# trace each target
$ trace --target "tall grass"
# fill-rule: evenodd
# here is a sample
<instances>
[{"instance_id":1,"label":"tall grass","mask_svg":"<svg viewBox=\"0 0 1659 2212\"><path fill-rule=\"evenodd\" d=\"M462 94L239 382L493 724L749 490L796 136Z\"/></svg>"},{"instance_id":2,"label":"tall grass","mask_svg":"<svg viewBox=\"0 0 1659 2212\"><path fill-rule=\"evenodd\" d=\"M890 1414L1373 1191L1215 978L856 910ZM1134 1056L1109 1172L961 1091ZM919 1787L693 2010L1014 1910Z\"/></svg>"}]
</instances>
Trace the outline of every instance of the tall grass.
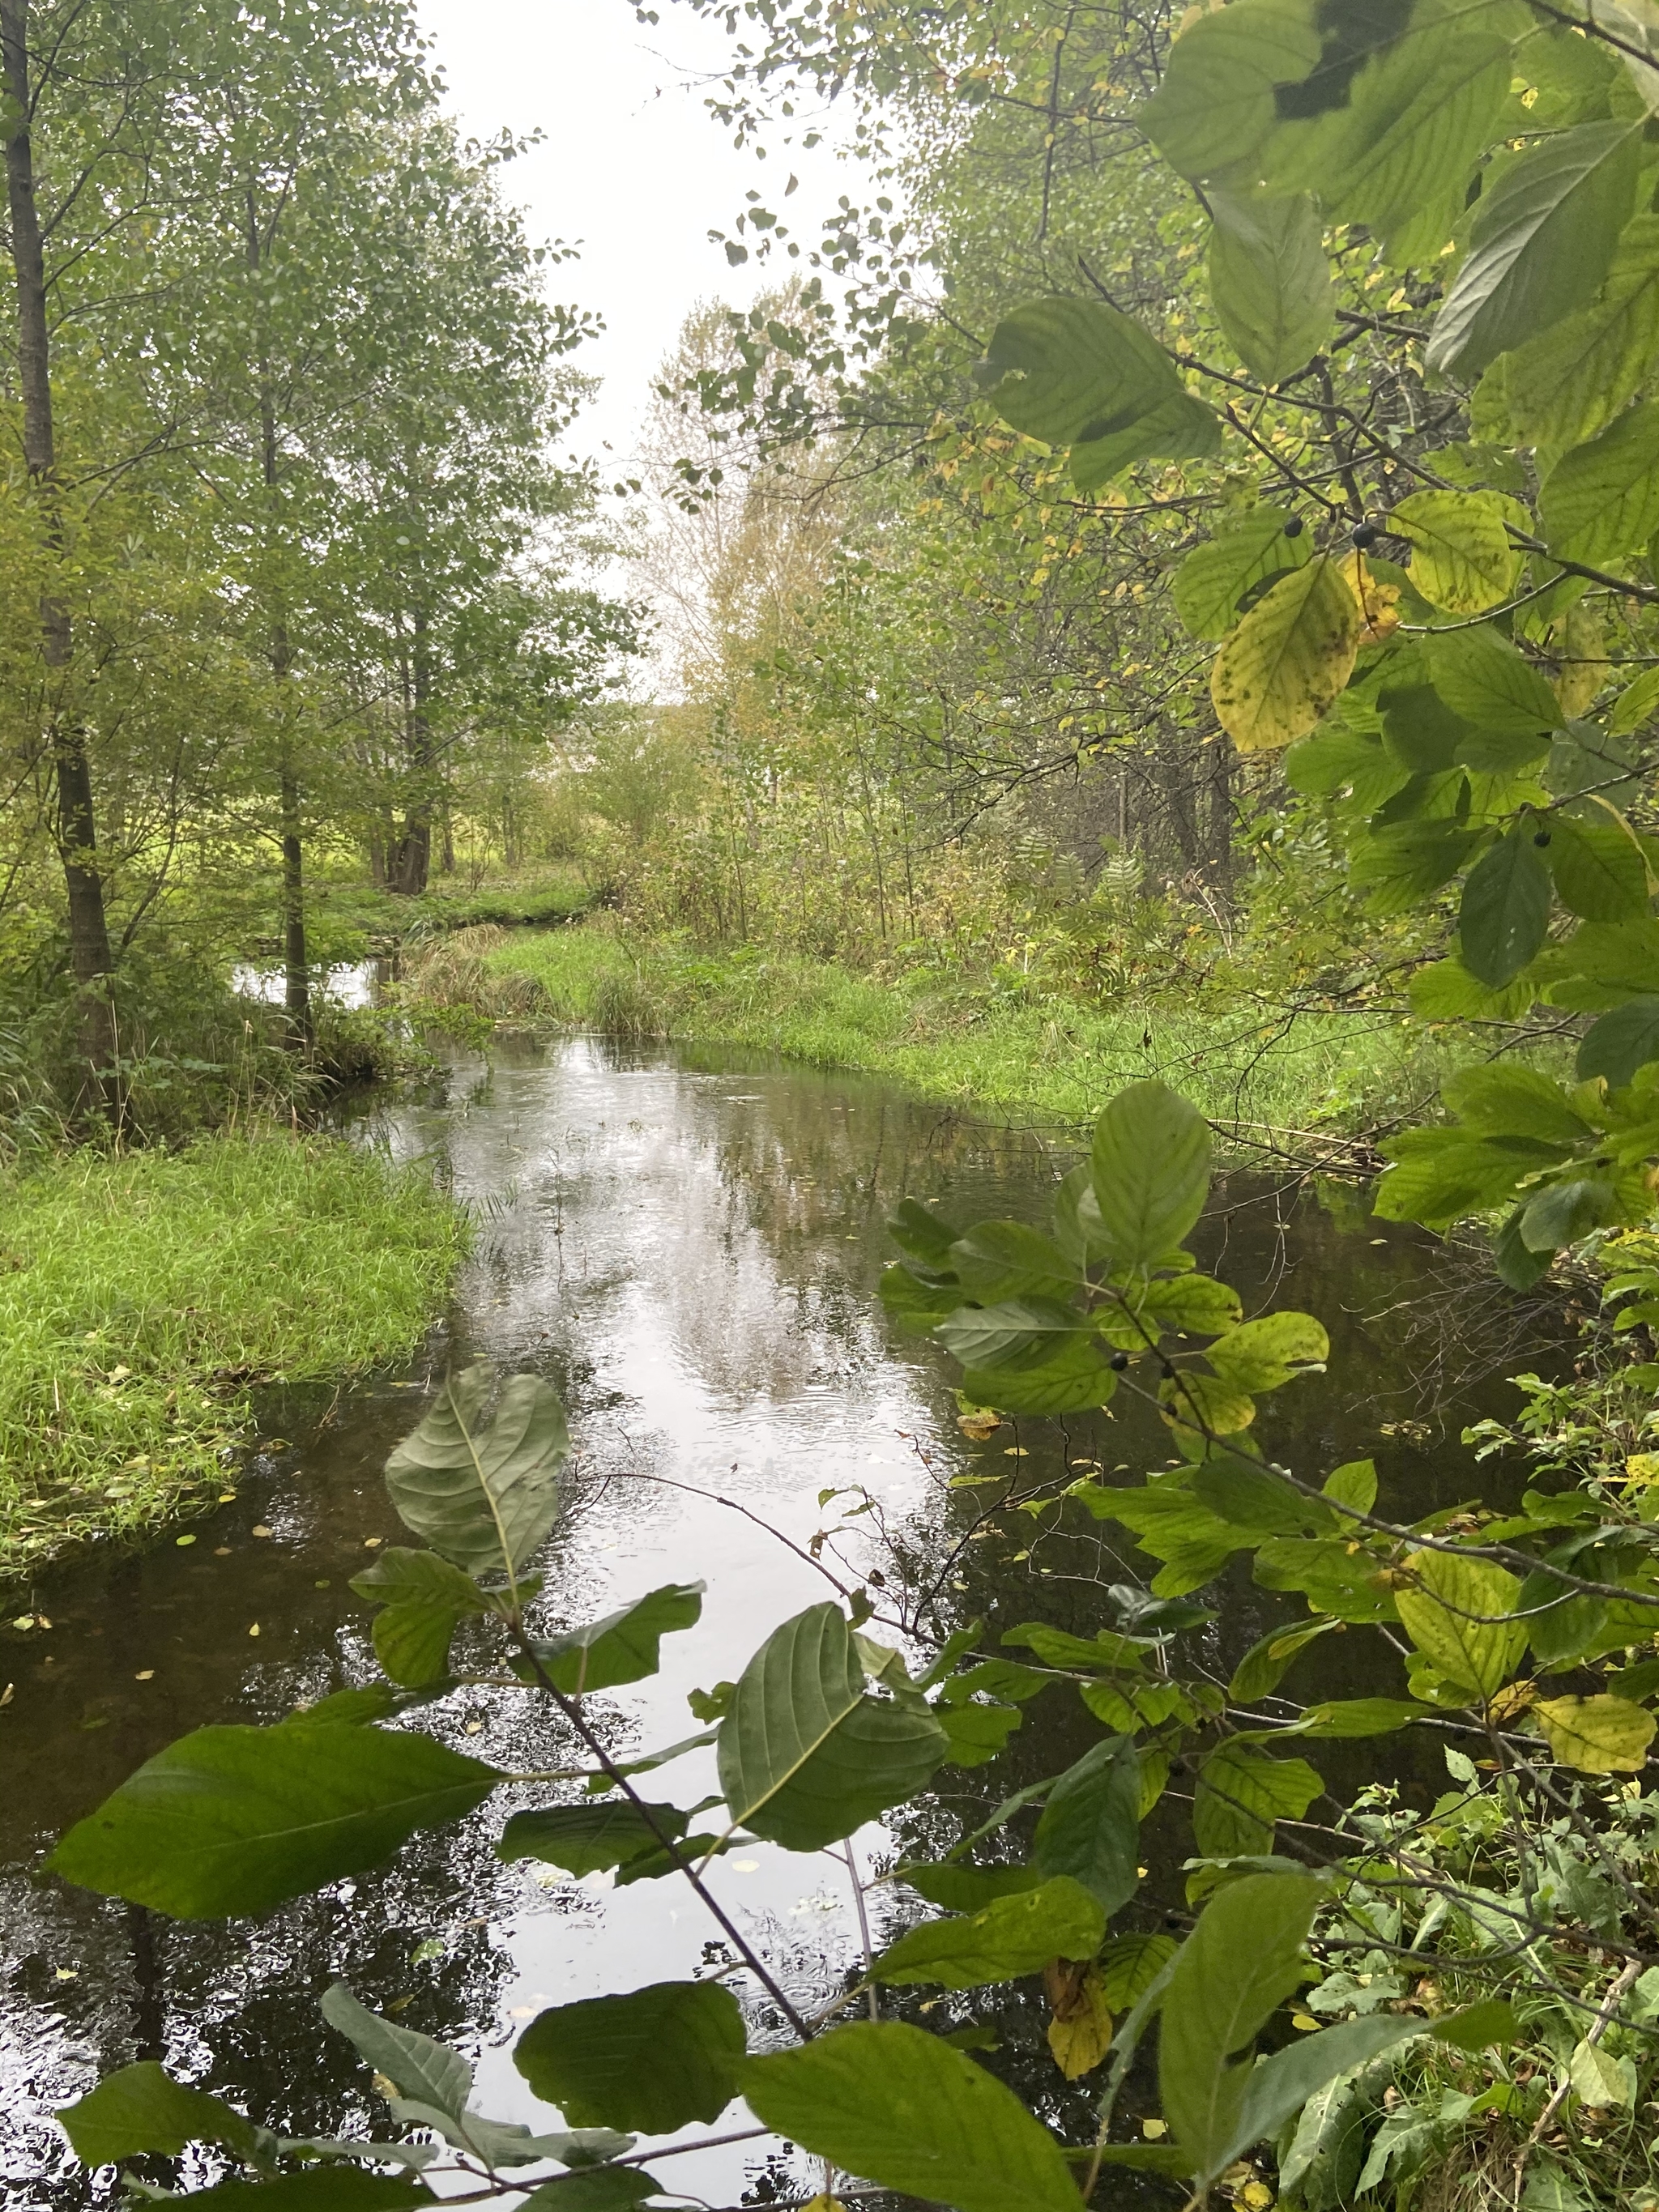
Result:
<instances>
[{"instance_id":1,"label":"tall grass","mask_svg":"<svg viewBox=\"0 0 1659 2212\"><path fill-rule=\"evenodd\" d=\"M1446 1043L1387 1010L1310 1011L1236 1000L1085 1005L1068 997L1004 994L985 985L942 983L936 973L884 982L835 965L774 954L700 957L664 942L631 943L599 927L520 936L482 957L486 971L533 982L550 1018L625 1036L726 1041L814 1065L884 1073L922 1095L996 1109L1012 1118L1065 1127L1087 1123L1116 1088L1155 1074L1186 1093L1214 1123L1235 1158L1306 1152L1308 1135L1340 1152L1340 1140L1430 1098L1454 1056Z\"/></svg>"},{"instance_id":2,"label":"tall grass","mask_svg":"<svg viewBox=\"0 0 1659 2212\"><path fill-rule=\"evenodd\" d=\"M464 1211L434 1188L428 1175L334 1139L273 1135L214 1137L179 1153L66 1154L0 1184L0 1572L18 1572L94 1531L134 1532L222 1486L232 1449L246 1431L255 1381L328 1378L385 1364L414 1350L437 1310L470 1235Z\"/></svg>"}]
</instances>

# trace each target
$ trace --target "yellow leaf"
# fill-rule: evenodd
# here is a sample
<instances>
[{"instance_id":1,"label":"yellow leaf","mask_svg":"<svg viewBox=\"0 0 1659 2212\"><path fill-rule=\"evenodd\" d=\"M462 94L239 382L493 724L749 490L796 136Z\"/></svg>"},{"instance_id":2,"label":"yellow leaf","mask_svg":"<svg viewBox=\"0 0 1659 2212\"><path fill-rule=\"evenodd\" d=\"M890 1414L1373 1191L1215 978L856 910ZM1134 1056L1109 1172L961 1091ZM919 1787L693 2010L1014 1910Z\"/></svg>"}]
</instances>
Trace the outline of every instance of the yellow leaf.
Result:
<instances>
[{"instance_id":1,"label":"yellow leaf","mask_svg":"<svg viewBox=\"0 0 1659 2212\"><path fill-rule=\"evenodd\" d=\"M1641 1770L1657 1725L1652 1713L1626 1699L1606 1693L1586 1698L1574 1697L1540 1701L1533 1709L1551 1749L1559 1760L1581 1772L1601 1774Z\"/></svg>"},{"instance_id":2,"label":"yellow leaf","mask_svg":"<svg viewBox=\"0 0 1659 2212\"><path fill-rule=\"evenodd\" d=\"M1360 608L1335 562L1322 556L1281 580L1242 620L1218 652L1212 671L1211 696L1218 718L1242 753L1279 749L1310 733L1348 684L1357 654L1363 625Z\"/></svg>"},{"instance_id":3,"label":"yellow leaf","mask_svg":"<svg viewBox=\"0 0 1659 2212\"><path fill-rule=\"evenodd\" d=\"M1405 538L1414 549L1410 577L1416 589L1436 607L1456 615L1479 615L1498 605L1512 591L1522 556L1510 546L1504 512L1495 495L1430 490L1413 495L1393 509L1387 526L1391 533Z\"/></svg>"},{"instance_id":4,"label":"yellow leaf","mask_svg":"<svg viewBox=\"0 0 1659 2212\"><path fill-rule=\"evenodd\" d=\"M1640 1486L1650 1486L1659 1481L1659 1453L1640 1453L1629 1455L1625 1464L1624 1473L1627 1481Z\"/></svg>"},{"instance_id":5,"label":"yellow leaf","mask_svg":"<svg viewBox=\"0 0 1659 2212\"><path fill-rule=\"evenodd\" d=\"M1102 1975L1094 1966L1056 1959L1044 1970L1044 1981L1052 2011L1047 2039L1053 2057L1067 2081L1079 2079L1099 2065L1111 2046L1114 2022L1105 2001Z\"/></svg>"},{"instance_id":6,"label":"yellow leaf","mask_svg":"<svg viewBox=\"0 0 1659 2212\"><path fill-rule=\"evenodd\" d=\"M1364 624L1360 641L1362 646L1381 643L1394 634L1400 623L1399 603L1401 594L1400 585L1378 582L1373 575L1362 551L1356 549L1341 562L1341 573L1360 609Z\"/></svg>"}]
</instances>

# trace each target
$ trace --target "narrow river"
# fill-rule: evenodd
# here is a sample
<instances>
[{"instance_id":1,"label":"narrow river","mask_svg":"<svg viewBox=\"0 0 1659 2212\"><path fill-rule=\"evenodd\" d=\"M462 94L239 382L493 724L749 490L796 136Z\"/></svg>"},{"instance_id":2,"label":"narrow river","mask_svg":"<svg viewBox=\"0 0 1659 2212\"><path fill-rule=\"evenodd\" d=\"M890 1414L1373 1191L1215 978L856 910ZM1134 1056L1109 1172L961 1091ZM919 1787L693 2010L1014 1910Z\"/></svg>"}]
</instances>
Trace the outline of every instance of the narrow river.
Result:
<instances>
[{"instance_id":1,"label":"narrow river","mask_svg":"<svg viewBox=\"0 0 1659 2212\"><path fill-rule=\"evenodd\" d=\"M260 1449L218 1510L139 1552L67 1566L28 1594L50 1629L0 1632L0 1917L5 1988L0 2021L0 2173L9 2205L62 2207L90 2199L49 2113L112 2066L154 2055L289 2134L385 2125L355 2055L314 2010L330 1981L477 2055L482 2110L551 2125L511 2064L511 2039L544 2005L689 1973L723 1956L694 1898L671 1879L622 1888L495 1860L506 1797L461 1827L415 1840L391 1867L252 1924L165 1923L38 1875L43 1849L149 1753L209 1721L262 1721L372 1672L364 1610L346 1585L398 1531L380 1469L448 1359L539 1370L566 1395L576 1446L566 1512L544 1559L549 1621L583 1621L668 1582L708 1583L702 1625L665 1641L659 1678L599 1701L629 1749L672 1742L695 1728L684 1693L735 1675L772 1626L828 1592L800 1547L825 1523L819 1492L856 1487L876 1501L844 1540L860 1574L882 1559L881 1534L941 1574L948 1617L1000 1630L1035 1616L1091 1632L1102 1583L1150 1575L1149 1563L1109 1549L1112 1526L1012 1513L951 1557L992 1488L951 1487L961 1476L1060 1480L1067 1455L1133 1480L1170 1451L1159 1423L1135 1408L973 1443L961 1433L945 1361L889 1328L876 1298L888 1212L911 1194L964 1224L994 1214L1043 1222L1066 1150L969 1120L854 1077L737 1066L581 1040L504 1045L492 1068L458 1063L441 1097L386 1114L377 1133L401 1155L428 1154L481 1218L479 1241L446 1322L411 1370L320 1399L269 1398ZM1474 1411L1504 1409L1502 1299L1455 1275L1442 1248L1359 1218L1357 1201L1233 1176L1215 1191L1204 1257L1259 1310L1271 1300L1313 1310L1332 1335L1331 1375L1293 1385L1263 1409L1263 1443L1305 1471L1375 1455L1386 1507L1420 1513L1487 1488L1456 1436ZM712 1887L792 1990L822 2002L860 1951L846 1865L762 1847L715 1863ZM991 1767L946 1771L939 1795L855 1839L859 1866L877 1870L905 1838L948 1841L972 1811L1081 1753L1098 1726L1049 1692ZM503 1692L459 1688L425 1715L446 1739L517 1771L558 1766L568 1755L558 1729ZM819 2177L782 2145L751 2141L665 2161L655 2170L714 2206L794 2197ZM991 2022L1002 2046L988 2060L1066 2124L1089 2094L1065 2089L1045 2052L1041 2001L1024 1988L994 2004L946 1999L951 2019ZM1225 1577L1209 1657L1222 1669L1297 1599L1273 1596ZM1147 1829L1152 1903L1180 1904L1186 1810L1170 1796ZM1327 1694L1385 1686L1362 1677L1360 1637L1321 1646ZM695 1753L652 1779L685 1805L708 1791L711 1755ZM878 1942L919 1908L886 1887L872 1900Z\"/></svg>"}]
</instances>

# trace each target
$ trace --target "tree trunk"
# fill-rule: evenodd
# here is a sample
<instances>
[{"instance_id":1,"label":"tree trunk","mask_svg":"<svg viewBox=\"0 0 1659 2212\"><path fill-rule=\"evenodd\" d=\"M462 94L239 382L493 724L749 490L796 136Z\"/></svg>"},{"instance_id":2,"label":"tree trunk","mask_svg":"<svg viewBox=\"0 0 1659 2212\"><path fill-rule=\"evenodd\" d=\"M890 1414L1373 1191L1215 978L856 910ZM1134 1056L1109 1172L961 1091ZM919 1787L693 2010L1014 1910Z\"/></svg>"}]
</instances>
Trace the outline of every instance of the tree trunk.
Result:
<instances>
[{"instance_id":1,"label":"tree trunk","mask_svg":"<svg viewBox=\"0 0 1659 2212\"><path fill-rule=\"evenodd\" d=\"M47 591L40 601L41 657L46 668L46 732L56 787L55 838L65 878L72 967L79 995L78 1047L88 1070L80 1103L108 1110L117 1103L117 1035L109 981L113 964L96 842L93 783L82 727L63 711L62 678L71 664L73 643L70 614L66 602ZM17 125L4 143L13 258L16 283L24 457L30 484L42 501L49 546L61 555L64 541L57 482L44 253L34 191L27 45L28 0L0 0L0 46L8 101Z\"/></svg>"},{"instance_id":2,"label":"tree trunk","mask_svg":"<svg viewBox=\"0 0 1659 2212\"><path fill-rule=\"evenodd\" d=\"M391 869L391 890L409 896L421 895L427 888L430 868L434 808L432 779L434 760L430 726L431 666L426 611L417 608L413 616L414 641L406 749L415 782L403 830Z\"/></svg>"},{"instance_id":3,"label":"tree trunk","mask_svg":"<svg viewBox=\"0 0 1659 2212\"><path fill-rule=\"evenodd\" d=\"M1224 902L1231 903L1232 893L1233 855L1233 811L1231 749L1224 733L1213 741L1211 749L1212 758L1209 794L1208 842L1211 870Z\"/></svg>"}]
</instances>

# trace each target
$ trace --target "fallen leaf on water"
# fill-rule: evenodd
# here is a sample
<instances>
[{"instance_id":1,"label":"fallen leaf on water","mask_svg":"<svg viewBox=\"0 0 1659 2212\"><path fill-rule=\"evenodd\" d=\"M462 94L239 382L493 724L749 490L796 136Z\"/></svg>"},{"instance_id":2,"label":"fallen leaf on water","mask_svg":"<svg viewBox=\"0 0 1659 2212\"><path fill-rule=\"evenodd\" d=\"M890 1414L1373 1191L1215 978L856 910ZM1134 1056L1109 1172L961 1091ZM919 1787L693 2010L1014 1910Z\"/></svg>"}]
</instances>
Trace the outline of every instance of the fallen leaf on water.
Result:
<instances>
[{"instance_id":1,"label":"fallen leaf on water","mask_svg":"<svg viewBox=\"0 0 1659 2212\"><path fill-rule=\"evenodd\" d=\"M273 1532L268 1525L259 1524L253 1527L251 1532L255 1538L270 1538Z\"/></svg>"},{"instance_id":2,"label":"fallen leaf on water","mask_svg":"<svg viewBox=\"0 0 1659 2212\"><path fill-rule=\"evenodd\" d=\"M147 1681L154 1679L155 1669L146 1669L137 1672L133 1679L139 1681Z\"/></svg>"},{"instance_id":3,"label":"fallen leaf on water","mask_svg":"<svg viewBox=\"0 0 1659 2212\"><path fill-rule=\"evenodd\" d=\"M251 1638L257 1638L260 1633L260 1626L257 1622L251 1625L247 1632Z\"/></svg>"}]
</instances>

